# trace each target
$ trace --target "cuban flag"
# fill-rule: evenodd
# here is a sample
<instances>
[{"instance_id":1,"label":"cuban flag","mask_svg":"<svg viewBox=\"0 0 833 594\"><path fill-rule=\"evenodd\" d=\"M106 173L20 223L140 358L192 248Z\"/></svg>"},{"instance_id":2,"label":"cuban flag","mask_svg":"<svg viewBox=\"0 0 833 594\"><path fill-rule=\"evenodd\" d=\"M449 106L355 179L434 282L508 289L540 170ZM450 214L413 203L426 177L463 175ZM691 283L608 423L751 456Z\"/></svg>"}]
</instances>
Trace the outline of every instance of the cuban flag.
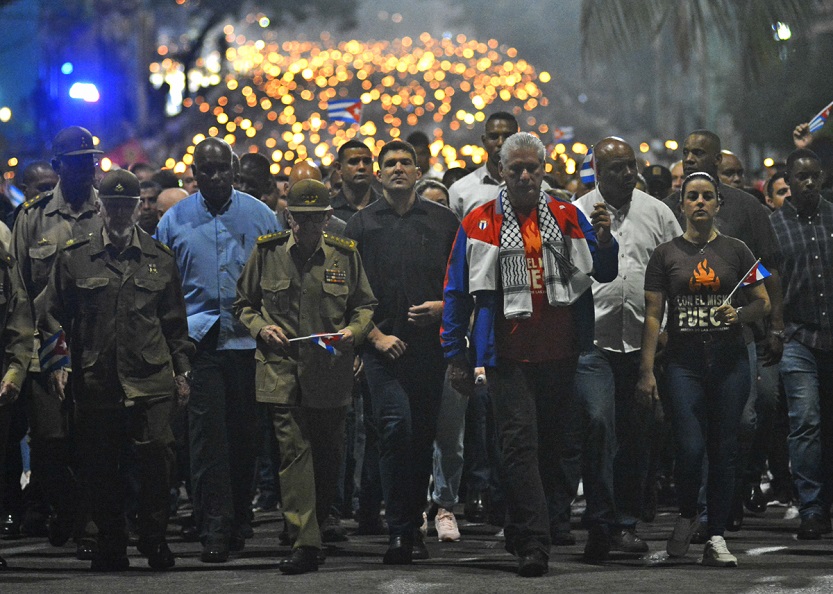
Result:
<instances>
[{"instance_id":1,"label":"cuban flag","mask_svg":"<svg viewBox=\"0 0 833 594\"><path fill-rule=\"evenodd\" d=\"M556 127L553 133L553 137L556 142L565 143L570 141L574 139L574 127Z\"/></svg>"},{"instance_id":2,"label":"cuban flag","mask_svg":"<svg viewBox=\"0 0 833 594\"><path fill-rule=\"evenodd\" d=\"M809 126L809 130L811 133L815 133L823 128L830 114L833 109L833 102L831 102L818 114L810 121Z\"/></svg>"},{"instance_id":3,"label":"cuban flag","mask_svg":"<svg viewBox=\"0 0 833 594\"><path fill-rule=\"evenodd\" d=\"M41 347L39 351L39 359L42 372L49 373L70 365L70 359L64 331L61 330L46 340Z\"/></svg>"},{"instance_id":4,"label":"cuban flag","mask_svg":"<svg viewBox=\"0 0 833 594\"><path fill-rule=\"evenodd\" d=\"M310 339L313 343L323 348L329 353L334 355L339 354L336 345L341 341L342 335L340 334L328 334L324 335L311 336Z\"/></svg>"},{"instance_id":5,"label":"cuban flag","mask_svg":"<svg viewBox=\"0 0 833 594\"><path fill-rule=\"evenodd\" d=\"M754 284L772 275L761 263L759 259L744 279L741 286L746 286Z\"/></svg>"},{"instance_id":6,"label":"cuban flag","mask_svg":"<svg viewBox=\"0 0 833 594\"><path fill-rule=\"evenodd\" d=\"M582 182L586 185L595 184L595 161L592 147L590 147L587 152L580 170L580 177Z\"/></svg>"},{"instance_id":7,"label":"cuban flag","mask_svg":"<svg viewBox=\"0 0 833 594\"><path fill-rule=\"evenodd\" d=\"M341 100L328 101L328 117L330 121L343 121L352 124L360 124L362 111L362 102L358 99L345 99Z\"/></svg>"}]
</instances>

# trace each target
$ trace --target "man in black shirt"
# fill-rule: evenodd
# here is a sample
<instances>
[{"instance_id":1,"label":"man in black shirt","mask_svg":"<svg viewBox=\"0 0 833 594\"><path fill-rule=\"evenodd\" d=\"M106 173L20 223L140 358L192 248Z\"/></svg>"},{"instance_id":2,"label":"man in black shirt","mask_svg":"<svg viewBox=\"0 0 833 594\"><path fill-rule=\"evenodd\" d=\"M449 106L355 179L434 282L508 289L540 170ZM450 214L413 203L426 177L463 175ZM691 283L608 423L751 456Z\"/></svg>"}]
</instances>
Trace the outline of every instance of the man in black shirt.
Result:
<instances>
[{"instance_id":1,"label":"man in black shirt","mask_svg":"<svg viewBox=\"0 0 833 594\"><path fill-rule=\"evenodd\" d=\"M391 544L384 557L385 564L408 564L412 560L429 558L419 531L429 478L432 471L432 447L442 392L445 368L439 337L445 268L458 226L457 218L452 212L417 195L413 187L420 176L413 147L403 141L392 141L382 148L378 157L383 198L361 210L349 220L345 234L356 241L372 288L379 302L374 316L375 328L369 333L363 359L372 402L372 415L380 436L381 472Z\"/></svg>"},{"instance_id":2,"label":"man in black shirt","mask_svg":"<svg viewBox=\"0 0 833 594\"><path fill-rule=\"evenodd\" d=\"M369 148L360 141L354 139L346 142L339 147L337 160L334 165L341 176L342 184L340 191L334 196L332 204L334 215L342 220L347 221L357 212L377 200L380 196L372 186L373 164L373 156Z\"/></svg>"}]
</instances>

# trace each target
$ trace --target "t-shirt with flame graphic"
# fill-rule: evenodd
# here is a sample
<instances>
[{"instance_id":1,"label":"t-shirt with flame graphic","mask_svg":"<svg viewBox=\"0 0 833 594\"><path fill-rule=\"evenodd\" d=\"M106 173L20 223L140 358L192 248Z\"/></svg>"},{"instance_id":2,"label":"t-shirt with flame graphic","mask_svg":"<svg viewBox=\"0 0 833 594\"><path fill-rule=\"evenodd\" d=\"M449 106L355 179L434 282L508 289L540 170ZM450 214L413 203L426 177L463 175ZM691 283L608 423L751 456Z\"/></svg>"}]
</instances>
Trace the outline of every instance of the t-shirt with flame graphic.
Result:
<instances>
[{"instance_id":1,"label":"t-shirt with flame graphic","mask_svg":"<svg viewBox=\"0 0 833 594\"><path fill-rule=\"evenodd\" d=\"M702 249L680 237L658 246L650 258L646 272L645 290L662 292L668 304L668 331L672 334L682 334L696 332L722 332L734 329L715 319L715 312L756 261L751 251L742 241L724 235L720 235Z\"/></svg>"}]
</instances>

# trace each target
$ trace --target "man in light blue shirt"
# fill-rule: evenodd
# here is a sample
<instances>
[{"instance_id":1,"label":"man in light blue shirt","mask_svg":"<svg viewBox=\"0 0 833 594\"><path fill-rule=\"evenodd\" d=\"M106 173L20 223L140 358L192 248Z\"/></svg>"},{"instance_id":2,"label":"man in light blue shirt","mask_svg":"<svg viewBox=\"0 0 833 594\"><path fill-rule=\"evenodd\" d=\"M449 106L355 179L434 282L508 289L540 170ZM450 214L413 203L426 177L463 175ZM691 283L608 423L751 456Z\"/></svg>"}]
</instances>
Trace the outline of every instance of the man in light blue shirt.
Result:
<instances>
[{"instance_id":1,"label":"man in light blue shirt","mask_svg":"<svg viewBox=\"0 0 833 594\"><path fill-rule=\"evenodd\" d=\"M242 551L246 537L251 536L248 513L255 458L255 341L232 313L237 280L259 236L279 231L280 226L273 212L259 200L233 189L232 147L220 139L208 138L196 146L192 168L200 189L167 211L157 226L157 238L173 251L182 278L190 337L197 346L188 412L192 493L196 521L203 545L202 562L226 562L230 550Z\"/></svg>"}]
</instances>

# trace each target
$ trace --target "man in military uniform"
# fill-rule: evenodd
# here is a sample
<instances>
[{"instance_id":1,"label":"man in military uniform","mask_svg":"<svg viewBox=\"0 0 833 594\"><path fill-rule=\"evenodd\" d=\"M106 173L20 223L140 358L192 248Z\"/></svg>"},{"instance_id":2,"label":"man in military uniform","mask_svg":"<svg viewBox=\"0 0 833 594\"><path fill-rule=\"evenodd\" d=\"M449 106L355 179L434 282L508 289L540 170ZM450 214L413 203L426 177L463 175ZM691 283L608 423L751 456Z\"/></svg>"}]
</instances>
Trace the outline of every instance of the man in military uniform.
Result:
<instances>
[{"instance_id":1,"label":"man in military uniform","mask_svg":"<svg viewBox=\"0 0 833 594\"><path fill-rule=\"evenodd\" d=\"M128 566L124 513L124 487L120 484L119 453L129 439L136 447L140 477L139 508L139 549L152 569L163 570L174 566L174 559L164 539L167 525L169 485L173 455L170 422L173 392L184 406L190 393L189 378L194 347L189 338L180 277L171 252L138 228L140 186L136 176L122 169L109 174L101 182L100 207L103 230L68 242L54 264L49 284L36 303L38 329L45 340L65 332L72 363L72 386L75 397L76 431L81 479L90 489L92 518L98 529L98 549L92 560L92 569L102 571L125 570ZM67 369L57 369L49 374L49 386L53 399L64 400ZM42 364L46 367L47 355L42 355Z\"/></svg>"},{"instance_id":2,"label":"man in military uniform","mask_svg":"<svg viewBox=\"0 0 833 594\"><path fill-rule=\"evenodd\" d=\"M4 373L0 382L0 449L0 478L6 475L5 463L6 448L13 411L11 405L19 395L31 357L34 339L34 332L31 308L21 281L16 263L4 248L0 246L0 334L0 342L5 348L2 369ZM4 481L0 480L0 501L3 501ZM6 569L6 561L0 556L0 570Z\"/></svg>"},{"instance_id":3,"label":"man in military uniform","mask_svg":"<svg viewBox=\"0 0 833 594\"><path fill-rule=\"evenodd\" d=\"M238 282L235 312L257 341L257 400L268 403L281 454L280 475L283 510L294 545L293 555L279 564L281 572L295 574L317 570L321 539L320 529L335 496L344 443L345 419L353 384L353 350L370 332L375 301L356 248L356 242L322 232L332 212L327 186L316 180L302 180L293 185L288 196L290 230L261 237ZM335 336L310 340L302 338L321 333Z\"/></svg>"},{"instance_id":4,"label":"man in military uniform","mask_svg":"<svg viewBox=\"0 0 833 594\"><path fill-rule=\"evenodd\" d=\"M53 140L54 158L51 163L60 180L54 189L25 202L14 226L10 253L18 263L26 292L31 303L44 291L58 249L73 237L82 237L101 230L101 220L96 214L97 193L93 185L98 154L103 153L95 147L91 133L84 128L73 126L61 130ZM49 395L46 375L41 373L36 353L40 343L37 337L29 377L23 391L29 402L32 474L41 484L47 501L55 514L49 526L49 542L55 546L63 546L73 533L76 487L70 467L73 452L70 446L68 413L71 409L71 398L61 402ZM83 543L79 548L79 556L87 557L93 553Z\"/></svg>"}]
</instances>

